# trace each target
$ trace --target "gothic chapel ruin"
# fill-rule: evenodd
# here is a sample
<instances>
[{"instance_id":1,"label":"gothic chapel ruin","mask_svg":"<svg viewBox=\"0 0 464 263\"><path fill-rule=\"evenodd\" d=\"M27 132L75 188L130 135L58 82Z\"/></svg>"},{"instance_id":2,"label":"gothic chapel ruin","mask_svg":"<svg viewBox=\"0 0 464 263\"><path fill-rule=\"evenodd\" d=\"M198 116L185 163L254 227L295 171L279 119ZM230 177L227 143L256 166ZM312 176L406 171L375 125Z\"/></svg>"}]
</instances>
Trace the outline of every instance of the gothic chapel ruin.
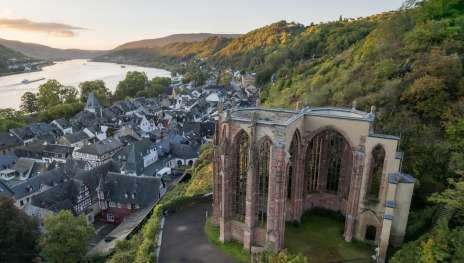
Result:
<instances>
[{"instance_id":1,"label":"gothic chapel ruin","mask_svg":"<svg viewBox=\"0 0 464 263\"><path fill-rule=\"evenodd\" d=\"M220 226L220 241L226 241L232 239L242 242L246 251L257 251L264 249L278 251L283 248L284 241L285 221L299 221L303 213L312 208L323 208L340 212L345 216L344 239L348 242L355 239L378 245L379 262L384 262L388 245L399 246L403 243L415 180L412 176L399 172L403 155L398 149L399 137L375 133L373 128L375 116L373 110L369 113L352 109L330 108L307 108L295 111L254 107L252 108L235 108L219 114L219 121L214 142L214 190L213 195L214 223Z\"/></svg>"}]
</instances>

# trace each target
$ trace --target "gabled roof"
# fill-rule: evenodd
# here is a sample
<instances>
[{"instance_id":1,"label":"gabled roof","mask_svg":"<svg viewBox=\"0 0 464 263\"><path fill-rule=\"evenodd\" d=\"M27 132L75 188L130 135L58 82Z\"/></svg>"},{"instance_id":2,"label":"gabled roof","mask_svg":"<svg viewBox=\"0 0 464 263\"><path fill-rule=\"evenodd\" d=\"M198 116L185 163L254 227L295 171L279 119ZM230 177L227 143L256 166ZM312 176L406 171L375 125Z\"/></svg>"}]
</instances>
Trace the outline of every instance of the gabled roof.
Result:
<instances>
[{"instance_id":1,"label":"gabled roof","mask_svg":"<svg viewBox=\"0 0 464 263\"><path fill-rule=\"evenodd\" d=\"M40 122L42 123L32 124L28 126L33 135L36 136L49 133L53 133L53 127L55 126L46 123L44 122Z\"/></svg>"},{"instance_id":2,"label":"gabled roof","mask_svg":"<svg viewBox=\"0 0 464 263\"><path fill-rule=\"evenodd\" d=\"M102 155L108 153L117 149L123 146L123 144L118 140L114 138L110 137L111 138L108 138L90 145L84 146L84 147L77 150L75 152L85 153L93 155Z\"/></svg>"},{"instance_id":3,"label":"gabled roof","mask_svg":"<svg viewBox=\"0 0 464 263\"><path fill-rule=\"evenodd\" d=\"M141 206L149 204L159 199L159 193L160 179L156 177L146 176L137 176L125 175L109 172L105 179L105 185L104 190L106 194L105 196L111 201L126 204L136 204Z\"/></svg>"},{"instance_id":4,"label":"gabled roof","mask_svg":"<svg viewBox=\"0 0 464 263\"><path fill-rule=\"evenodd\" d=\"M143 171L144 165L144 161L143 156L147 155L149 150L155 148L155 144L149 139L146 138L139 141L134 142L123 148L115 154L112 158L114 162L121 166L125 165L126 170L134 172L139 173Z\"/></svg>"},{"instance_id":5,"label":"gabled roof","mask_svg":"<svg viewBox=\"0 0 464 263\"><path fill-rule=\"evenodd\" d=\"M73 153L74 147L67 146L63 145L55 144L49 144L45 145L43 150L44 152L55 153L67 154L69 155Z\"/></svg>"},{"instance_id":6,"label":"gabled roof","mask_svg":"<svg viewBox=\"0 0 464 263\"><path fill-rule=\"evenodd\" d=\"M23 141L29 140L34 138L34 134L32 132L29 127L23 127L19 128L11 129L10 131L13 133Z\"/></svg>"},{"instance_id":7,"label":"gabled roof","mask_svg":"<svg viewBox=\"0 0 464 263\"><path fill-rule=\"evenodd\" d=\"M18 160L18 156L16 154L12 153L6 153L8 154L0 155L0 170L9 168L13 167L14 163Z\"/></svg>"},{"instance_id":8,"label":"gabled roof","mask_svg":"<svg viewBox=\"0 0 464 263\"><path fill-rule=\"evenodd\" d=\"M64 171L65 170L61 167L54 169L40 174L30 178L23 182L10 188L14 193L16 199L21 198L39 191L41 185L53 186L60 183L64 181L67 176Z\"/></svg>"},{"instance_id":9,"label":"gabled roof","mask_svg":"<svg viewBox=\"0 0 464 263\"><path fill-rule=\"evenodd\" d=\"M14 147L20 145L24 144L23 143L14 133L10 132L3 132L5 133L0 133L0 149L5 148Z\"/></svg>"},{"instance_id":10,"label":"gabled roof","mask_svg":"<svg viewBox=\"0 0 464 263\"><path fill-rule=\"evenodd\" d=\"M13 167L12 169L17 171L21 173L26 173L27 171L32 169L35 163L35 160L26 158L19 158Z\"/></svg>"},{"instance_id":11,"label":"gabled roof","mask_svg":"<svg viewBox=\"0 0 464 263\"><path fill-rule=\"evenodd\" d=\"M58 119L54 120L56 123L60 125L63 129L70 128L71 126L70 122L67 120L63 118Z\"/></svg>"},{"instance_id":12,"label":"gabled roof","mask_svg":"<svg viewBox=\"0 0 464 263\"><path fill-rule=\"evenodd\" d=\"M77 132L66 134L63 136L69 143L73 144L90 138L84 131L77 131Z\"/></svg>"}]
</instances>

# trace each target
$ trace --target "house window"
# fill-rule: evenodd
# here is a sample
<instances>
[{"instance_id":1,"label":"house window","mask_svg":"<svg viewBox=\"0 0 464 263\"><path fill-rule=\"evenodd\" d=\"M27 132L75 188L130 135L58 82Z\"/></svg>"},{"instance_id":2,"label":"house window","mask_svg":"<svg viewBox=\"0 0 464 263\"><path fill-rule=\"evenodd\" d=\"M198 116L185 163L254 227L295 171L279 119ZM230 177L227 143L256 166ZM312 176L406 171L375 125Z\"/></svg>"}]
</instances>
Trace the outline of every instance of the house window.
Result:
<instances>
[{"instance_id":1,"label":"house window","mask_svg":"<svg viewBox=\"0 0 464 263\"><path fill-rule=\"evenodd\" d=\"M23 206L24 204L23 200L20 200L20 206Z\"/></svg>"},{"instance_id":2,"label":"house window","mask_svg":"<svg viewBox=\"0 0 464 263\"><path fill-rule=\"evenodd\" d=\"M107 220L110 221L114 221L114 216L112 214L108 214L107 216Z\"/></svg>"},{"instance_id":3,"label":"house window","mask_svg":"<svg viewBox=\"0 0 464 263\"><path fill-rule=\"evenodd\" d=\"M246 132L242 131L237 135L237 139L236 160L236 170L235 187L236 193L235 210L239 220L243 220L245 216L245 211L246 183L248 170L249 152L249 138Z\"/></svg>"},{"instance_id":4,"label":"house window","mask_svg":"<svg viewBox=\"0 0 464 263\"><path fill-rule=\"evenodd\" d=\"M116 207L116 203L111 201L109 203L109 207Z\"/></svg>"}]
</instances>

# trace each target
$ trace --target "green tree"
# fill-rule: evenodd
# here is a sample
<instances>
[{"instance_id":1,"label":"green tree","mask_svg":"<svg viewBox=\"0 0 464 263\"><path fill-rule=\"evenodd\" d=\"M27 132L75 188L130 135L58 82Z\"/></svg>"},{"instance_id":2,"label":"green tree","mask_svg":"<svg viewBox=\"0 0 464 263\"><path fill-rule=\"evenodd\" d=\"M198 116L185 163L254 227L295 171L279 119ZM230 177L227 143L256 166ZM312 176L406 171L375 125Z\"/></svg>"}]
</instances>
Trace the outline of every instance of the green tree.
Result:
<instances>
[{"instance_id":1,"label":"green tree","mask_svg":"<svg viewBox=\"0 0 464 263\"><path fill-rule=\"evenodd\" d=\"M128 98L134 97L137 93L138 92L144 90L147 77L145 73L146 72L129 71L126 75L125 79L119 82L114 93L114 96L115 100L120 100L130 97Z\"/></svg>"},{"instance_id":2,"label":"green tree","mask_svg":"<svg viewBox=\"0 0 464 263\"><path fill-rule=\"evenodd\" d=\"M434 193L428 200L435 203L443 204L455 210L455 214L454 218L456 218L459 222L459 224L464 225L464 181L457 181L453 179L448 179L449 187L441 193Z\"/></svg>"},{"instance_id":3,"label":"green tree","mask_svg":"<svg viewBox=\"0 0 464 263\"><path fill-rule=\"evenodd\" d=\"M390 262L394 263L413 262L433 263L450 262L464 262L464 254L462 249L462 245L464 241L464 228L460 227L450 230L447 224L446 220L440 220L437 227L417 240L406 244L391 258Z\"/></svg>"},{"instance_id":4,"label":"green tree","mask_svg":"<svg viewBox=\"0 0 464 263\"><path fill-rule=\"evenodd\" d=\"M21 99L21 103L20 107L23 111L28 113L31 115L39 110L38 106L38 102L37 95L31 92L26 92L22 95Z\"/></svg>"},{"instance_id":5,"label":"green tree","mask_svg":"<svg viewBox=\"0 0 464 263\"><path fill-rule=\"evenodd\" d=\"M45 83L40 85L39 87L39 91L37 96L39 108L44 109L57 105L61 102L60 97L62 85L61 83L54 79L50 79Z\"/></svg>"},{"instance_id":6,"label":"green tree","mask_svg":"<svg viewBox=\"0 0 464 263\"><path fill-rule=\"evenodd\" d=\"M60 102L63 103L73 103L78 102L78 90L75 88L71 86L65 86L60 88Z\"/></svg>"},{"instance_id":7,"label":"green tree","mask_svg":"<svg viewBox=\"0 0 464 263\"><path fill-rule=\"evenodd\" d=\"M76 88L69 86L64 86L56 80L52 79L39 86L39 91L37 96L38 104L39 108L45 110L56 105L64 103L72 103L77 102L77 98L78 92Z\"/></svg>"},{"instance_id":8,"label":"green tree","mask_svg":"<svg viewBox=\"0 0 464 263\"><path fill-rule=\"evenodd\" d=\"M25 125L22 113L11 108L7 108L3 109L0 109L0 132L4 132L9 130L13 128L20 127Z\"/></svg>"},{"instance_id":9,"label":"green tree","mask_svg":"<svg viewBox=\"0 0 464 263\"><path fill-rule=\"evenodd\" d=\"M0 196L0 248L0 262L32 262L36 255L36 246L40 235L39 226L39 222L34 218L28 216L14 206L13 199Z\"/></svg>"},{"instance_id":10,"label":"green tree","mask_svg":"<svg viewBox=\"0 0 464 263\"><path fill-rule=\"evenodd\" d=\"M96 97L102 106L105 107L109 105L112 94L108 88L106 86L105 82L102 80L94 80L92 81L86 81L79 84L80 92L80 102L82 103L86 103L88 95L88 94L92 92Z\"/></svg>"},{"instance_id":11,"label":"green tree","mask_svg":"<svg viewBox=\"0 0 464 263\"><path fill-rule=\"evenodd\" d=\"M46 232L43 236L40 243L41 250L40 254L45 258L47 262L56 263L60 262L64 263L69 262L77 262L83 259L88 246L88 242L92 239L94 231L92 227L86 225L86 221L84 215L80 215L79 217L75 217L68 209L46 218L44 224Z\"/></svg>"}]
</instances>

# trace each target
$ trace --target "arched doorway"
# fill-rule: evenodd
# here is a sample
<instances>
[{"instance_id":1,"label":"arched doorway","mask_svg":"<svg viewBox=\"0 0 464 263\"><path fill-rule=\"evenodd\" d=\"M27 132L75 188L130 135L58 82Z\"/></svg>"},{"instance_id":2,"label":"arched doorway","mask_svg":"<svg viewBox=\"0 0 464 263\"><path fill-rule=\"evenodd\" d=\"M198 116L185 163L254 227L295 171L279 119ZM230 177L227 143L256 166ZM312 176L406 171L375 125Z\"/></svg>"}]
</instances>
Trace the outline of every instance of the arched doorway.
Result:
<instances>
[{"instance_id":1,"label":"arched doorway","mask_svg":"<svg viewBox=\"0 0 464 263\"><path fill-rule=\"evenodd\" d=\"M375 241L376 239L377 230L375 226L371 225L367 225L366 228L365 239L369 241Z\"/></svg>"}]
</instances>

